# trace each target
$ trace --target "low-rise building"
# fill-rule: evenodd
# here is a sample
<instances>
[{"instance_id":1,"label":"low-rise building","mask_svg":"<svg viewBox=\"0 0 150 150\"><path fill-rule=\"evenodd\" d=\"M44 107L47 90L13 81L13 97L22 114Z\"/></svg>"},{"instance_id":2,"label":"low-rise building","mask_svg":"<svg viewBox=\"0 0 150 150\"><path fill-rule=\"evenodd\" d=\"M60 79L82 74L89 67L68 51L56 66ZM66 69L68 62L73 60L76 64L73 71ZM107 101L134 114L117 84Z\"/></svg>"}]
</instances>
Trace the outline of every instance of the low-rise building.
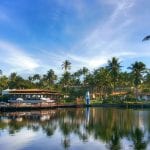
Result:
<instances>
[{"instance_id":1,"label":"low-rise building","mask_svg":"<svg viewBox=\"0 0 150 150\"><path fill-rule=\"evenodd\" d=\"M51 102L56 101L61 99L63 95L58 92L54 91L47 90L41 89L7 89L2 91L2 95L7 95L9 97L8 101L11 102L16 102L16 101L21 102L25 102L29 103L28 102L32 103L47 102Z\"/></svg>"}]
</instances>

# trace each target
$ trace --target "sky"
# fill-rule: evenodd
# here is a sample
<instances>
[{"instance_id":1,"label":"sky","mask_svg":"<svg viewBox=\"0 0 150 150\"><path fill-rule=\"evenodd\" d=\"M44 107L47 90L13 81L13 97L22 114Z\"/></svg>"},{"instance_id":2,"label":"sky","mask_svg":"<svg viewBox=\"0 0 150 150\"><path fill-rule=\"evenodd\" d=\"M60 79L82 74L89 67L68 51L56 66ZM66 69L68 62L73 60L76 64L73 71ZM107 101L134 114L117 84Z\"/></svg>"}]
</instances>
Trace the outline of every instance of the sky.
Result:
<instances>
[{"instance_id":1,"label":"sky","mask_svg":"<svg viewBox=\"0 0 150 150\"><path fill-rule=\"evenodd\" d=\"M9 74L12 72L16 72L23 75L38 73L42 74L46 73L48 69L53 69L59 74L62 72L61 65L64 60L69 60L72 64L72 72L84 66L92 70L101 66L105 66L108 60L112 58L113 56L119 58L124 70L136 61L143 61L149 69L150 65L150 41L142 42L142 40L145 36L150 34L150 0L72 0L0 0L0 68L4 74Z\"/></svg>"}]
</instances>

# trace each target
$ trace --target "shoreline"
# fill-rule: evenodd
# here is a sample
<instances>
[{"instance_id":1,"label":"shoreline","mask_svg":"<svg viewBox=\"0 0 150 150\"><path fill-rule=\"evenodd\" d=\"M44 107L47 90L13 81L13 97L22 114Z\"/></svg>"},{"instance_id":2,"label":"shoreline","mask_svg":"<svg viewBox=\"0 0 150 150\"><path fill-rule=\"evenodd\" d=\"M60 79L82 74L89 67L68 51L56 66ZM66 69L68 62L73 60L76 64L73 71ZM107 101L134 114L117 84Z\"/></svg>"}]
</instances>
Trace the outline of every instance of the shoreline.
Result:
<instances>
[{"instance_id":1,"label":"shoreline","mask_svg":"<svg viewBox=\"0 0 150 150\"><path fill-rule=\"evenodd\" d=\"M88 105L84 104L67 104L63 105L59 105L43 106L26 106L28 107L21 106L16 106L16 107L14 106L0 107L0 112L6 112L21 111L26 111L37 110L50 109L65 108L80 108L95 107L111 108L121 108L125 109L123 108L128 109L148 109L150 108L150 104L92 104Z\"/></svg>"}]
</instances>

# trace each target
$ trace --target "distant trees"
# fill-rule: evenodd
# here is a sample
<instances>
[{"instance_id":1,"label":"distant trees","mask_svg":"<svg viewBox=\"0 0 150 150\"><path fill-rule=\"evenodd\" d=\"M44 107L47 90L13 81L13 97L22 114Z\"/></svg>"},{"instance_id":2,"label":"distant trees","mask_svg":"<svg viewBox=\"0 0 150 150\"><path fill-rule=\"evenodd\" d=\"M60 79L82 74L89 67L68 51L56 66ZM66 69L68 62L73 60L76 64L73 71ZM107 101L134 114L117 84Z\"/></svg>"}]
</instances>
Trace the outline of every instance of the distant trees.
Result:
<instances>
[{"instance_id":1,"label":"distant trees","mask_svg":"<svg viewBox=\"0 0 150 150\"><path fill-rule=\"evenodd\" d=\"M2 75L2 70L0 68L0 75Z\"/></svg>"},{"instance_id":2,"label":"distant trees","mask_svg":"<svg viewBox=\"0 0 150 150\"><path fill-rule=\"evenodd\" d=\"M146 67L144 63L142 62L138 62L136 61L135 63L131 64L132 65L128 68L131 70L131 74L133 75L134 86L136 91L135 90L136 99L138 96L138 87L142 82L144 79L144 74L146 70Z\"/></svg>"},{"instance_id":3,"label":"distant trees","mask_svg":"<svg viewBox=\"0 0 150 150\"><path fill-rule=\"evenodd\" d=\"M101 94L101 96L106 97L106 95L108 95L111 91L112 86L111 75L108 69L104 67L100 67L99 69L95 70L94 75L95 85L97 89L97 92Z\"/></svg>"},{"instance_id":4,"label":"distant trees","mask_svg":"<svg viewBox=\"0 0 150 150\"><path fill-rule=\"evenodd\" d=\"M8 87L8 81L9 83L8 77L4 76L0 77L0 91L4 89L7 89Z\"/></svg>"},{"instance_id":5,"label":"distant trees","mask_svg":"<svg viewBox=\"0 0 150 150\"><path fill-rule=\"evenodd\" d=\"M16 74L18 73L13 72L15 73L11 73L8 79L9 79L8 82L8 88L13 89L20 89L29 88L33 88L34 86L30 81L23 78L19 75Z\"/></svg>"},{"instance_id":6,"label":"distant trees","mask_svg":"<svg viewBox=\"0 0 150 150\"><path fill-rule=\"evenodd\" d=\"M35 74L32 78L33 81L40 81L40 77L41 78L39 74Z\"/></svg>"},{"instance_id":7,"label":"distant trees","mask_svg":"<svg viewBox=\"0 0 150 150\"><path fill-rule=\"evenodd\" d=\"M102 99L112 95L113 92L122 91L126 91L132 93L133 93L132 87L134 87L135 91L135 95L134 95L137 99L139 91L138 89L140 89L140 91L149 91L150 85L150 70L146 69L146 65L142 62L136 62L132 64L131 65L128 69L132 70L130 72L124 71L121 70L121 64L118 58L114 57L112 59L108 60L108 62L106 66L100 67L92 71L91 71L86 67L81 68L74 72L68 72L71 68L71 63L69 60L65 60L62 64L61 66L64 71L62 75L57 76L54 70L53 69L49 69L46 73L42 75L38 74L34 74L27 77L27 79L24 78L14 72L9 75L8 77L4 75L3 76L1 72L0 81L0 90L8 88L12 89L17 88L19 89L24 88L41 88L45 89L58 90L66 94L67 95L72 95L75 93L76 96L81 95L84 97L85 92L87 89L90 90L90 93L97 94L99 99Z\"/></svg>"},{"instance_id":8,"label":"distant trees","mask_svg":"<svg viewBox=\"0 0 150 150\"><path fill-rule=\"evenodd\" d=\"M108 65L106 67L109 71L112 77L113 89L115 92L116 84L116 83L118 80L119 75L121 66L118 58L114 57L113 56L111 60L108 60Z\"/></svg>"},{"instance_id":9,"label":"distant trees","mask_svg":"<svg viewBox=\"0 0 150 150\"><path fill-rule=\"evenodd\" d=\"M49 88L53 88L56 80L57 80L57 76L53 70L51 69L47 72L46 79L48 83Z\"/></svg>"},{"instance_id":10,"label":"distant trees","mask_svg":"<svg viewBox=\"0 0 150 150\"><path fill-rule=\"evenodd\" d=\"M144 82L143 83L147 90L150 89L150 70L148 70L146 76L145 74Z\"/></svg>"}]
</instances>

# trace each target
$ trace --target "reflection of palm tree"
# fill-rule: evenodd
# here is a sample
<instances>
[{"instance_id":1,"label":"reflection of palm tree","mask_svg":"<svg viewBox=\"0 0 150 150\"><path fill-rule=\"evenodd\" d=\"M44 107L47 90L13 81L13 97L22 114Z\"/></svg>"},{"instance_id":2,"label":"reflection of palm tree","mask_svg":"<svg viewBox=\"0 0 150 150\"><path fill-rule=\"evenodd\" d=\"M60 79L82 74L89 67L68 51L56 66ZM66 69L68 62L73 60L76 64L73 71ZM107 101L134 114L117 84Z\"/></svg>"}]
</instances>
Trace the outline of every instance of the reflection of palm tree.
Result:
<instances>
[{"instance_id":1,"label":"reflection of palm tree","mask_svg":"<svg viewBox=\"0 0 150 150\"><path fill-rule=\"evenodd\" d=\"M39 129L40 128L38 124L33 124L32 126L32 130L35 132L37 132Z\"/></svg>"},{"instance_id":2,"label":"reflection of palm tree","mask_svg":"<svg viewBox=\"0 0 150 150\"><path fill-rule=\"evenodd\" d=\"M111 140L109 144L109 149L112 150L117 150L121 149L120 141L120 137L118 131L117 133L117 129L113 129L115 130L111 138Z\"/></svg>"},{"instance_id":3,"label":"reflection of palm tree","mask_svg":"<svg viewBox=\"0 0 150 150\"><path fill-rule=\"evenodd\" d=\"M64 118L60 124L60 128L64 136L64 140L63 138L62 143L65 149L69 149L68 148L70 145L70 137L69 136L71 132L72 128L70 124L64 122Z\"/></svg>"},{"instance_id":4,"label":"reflection of palm tree","mask_svg":"<svg viewBox=\"0 0 150 150\"><path fill-rule=\"evenodd\" d=\"M56 125L52 123L48 124L45 128L44 126L44 130L46 131L47 136L52 136L53 135L55 130L56 130Z\"/></svg>"},{"instance_id":5,"label":"reflection of palm tree","mask_svg":"<svg viewBox=\"0 0 150 150\"><path fill-rule=\"evenodd\" d=\"M131 137L132 135L132 139L134 144L134 149L137 150L142 150L146 149L147 143L143 140L144 136L144 133L142 132L143 131L138 128L136 128L134 132L133 130Z\"/></svg>"},{"instance_id":6,"label":"reflection of palm tree","mask_svg":"<svg viewBox=\"0 0 150 150\"><path fill-rule=\"evenodd\" d=\"M65 136L64 139L63 141L62 139L62 144L65 149L68 149L70 146L70 138L69 138Z\"/></svg>"},{"instance_id":7,"label":"reflection of palm tree","mask_svg":"<svg viewBox=\"0 0 150 150\"><path fill-rule=\"evenodd\" d=\"M9 124L9 134L15 134L15 133L20 131L24 126L24 123L22 122L11 121Z\"/></svg>"}]
</instances>

